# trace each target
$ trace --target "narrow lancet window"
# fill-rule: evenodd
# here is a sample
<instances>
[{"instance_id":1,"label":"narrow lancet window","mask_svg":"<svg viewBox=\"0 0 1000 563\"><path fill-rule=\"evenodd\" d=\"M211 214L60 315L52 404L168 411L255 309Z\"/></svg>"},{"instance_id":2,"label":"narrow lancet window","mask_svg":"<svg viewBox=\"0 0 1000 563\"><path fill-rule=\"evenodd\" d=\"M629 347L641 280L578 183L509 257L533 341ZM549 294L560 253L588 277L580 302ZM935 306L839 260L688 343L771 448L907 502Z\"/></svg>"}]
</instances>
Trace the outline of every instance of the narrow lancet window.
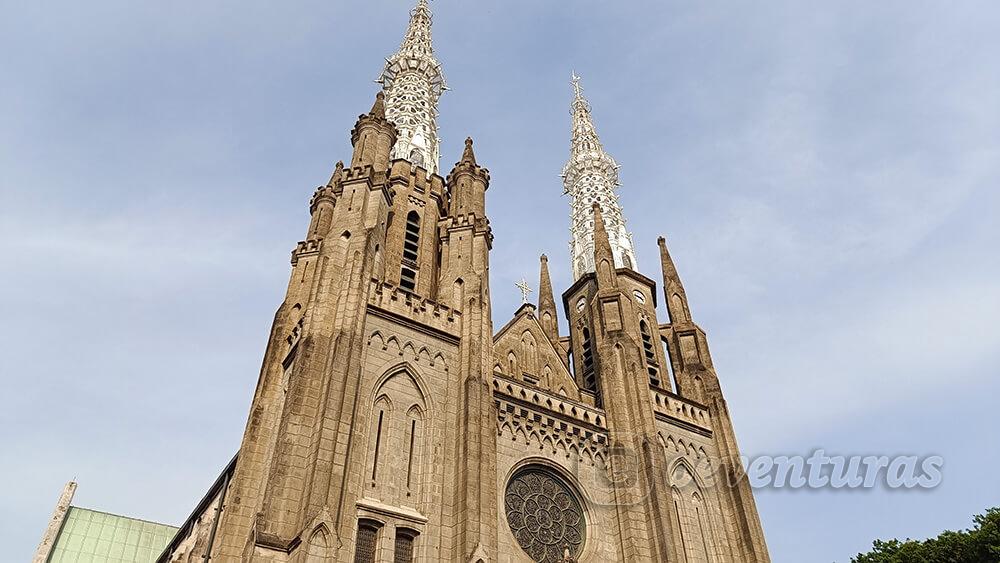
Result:
<instances>
[{"instance_id":1,"label":"narrow lancet window","mask_svg":"<svg viewBox=\"0 0 1000 563\"><path fill-rule=\"evenodd\" d=\"M372 486L374 487L376 483L380 449L384 417L385 412L381 410L379 412L376 433L374 454L373 457L374 459L372 469L371 478Z\"/></svg>"},{"instance_id":2,"label":"narrow lancet window","mask_svg":"<svg viewBox=\"0 0 1000 563\"><path fill-rule=\"evenodd\" d=\"M642 344L650 385L660 388L660 377L659 377L653 341L648 326L643 319L640 323L640 329Z\"/></svg>"},{"instance_id":3,"label":"narrow lancet window","mask_svg":"<svg viewBox=\"0 0 1000 563\"><path fill-rule=\"evenodd\" d=\"M593 357L591 339L589 329L584 328L583 333L582 358L583 364L583 380L584 388L592 392L596 392L596 378L594 374Z\"/></svg>"},{"instance_id":4,"label":"narrow lancet window","mask_svg":"<svg viewBox=\"0 0 1000 563\"><path fill-rule=\"evenodd\" d=\"M418 264L420 229L420 215L415 211L410 211L407 216L406 220L402 258L403 265L401 269L400 280L400 286L409 291L414 291L416 286L416 275Z\"/></svg>"},{"instance_id":5,"label":"narrow lancet window","mask_svg":"<svg viewBox=\"0 0 1000 563\"><path fill-rule=\"evenodd\" d=\"M404 260L408 260L416 264L418 253L420 218L419 214L415 211L411 211L407 216L404 239L403 256Z\"/></svg>"}]
</instances>

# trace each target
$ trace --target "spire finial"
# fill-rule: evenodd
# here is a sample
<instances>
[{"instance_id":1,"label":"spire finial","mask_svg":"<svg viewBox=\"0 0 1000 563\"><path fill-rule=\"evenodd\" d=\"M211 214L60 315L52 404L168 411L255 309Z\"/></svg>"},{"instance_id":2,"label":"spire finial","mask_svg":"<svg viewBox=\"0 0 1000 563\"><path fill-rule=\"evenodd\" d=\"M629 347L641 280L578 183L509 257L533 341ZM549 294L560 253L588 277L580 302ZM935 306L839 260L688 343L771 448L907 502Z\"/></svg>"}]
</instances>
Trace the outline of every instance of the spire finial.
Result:
<instances>
[{"instance_id":1,"label":"spire finial","mask_svg":"<svg viewBox=\"0 0 1000 563\"><path fill-rule=\"evenodd\" d=\"M665 238L661 235L657 240L660 252L661 266L663 281L663 290L669 316L671 323L680 323L690 319L686 294L678 273L668 250Z\"/></svg>"},{"instance_id":2,"label":"spire finial","mask_svg":"<svg viewBox=\"0 0 1000 563\"><path fill-rule=\"evenodd\" d=\"M476 161L473 149L473 141L471 137L467 137L465 141L465 145L460 163L461 162L476 164Z\"/></svg>"},{"instance_id":3,"label":"spire finial","mask_svg":"<svg viewBox=\"0 0 1000 563\"><path fill-rule=\"evenodd\" d=\"M551 281L548 268L548 257L543 253L540 257L540 274L538 303L539 319L543 330L553 344L558 344L559 338L557 315L557 311L555 303Z\"/></svg>"},{"instance_id":4,"label":"spire finial","mask_svg":"<svg viewBox=\"0 0 1000 563\"><path fill-rule=\"evenodd\" d=\"M520 281L514 284L522 293L522 303L525 304L529 303L528 296L533 291L528 284L526 280L523 277Z\"/></svg>"},{"instance_id":5,"label":"spire finial","mask_svg":"<svg viewBox=\"0 0 1000 563\"><path fill-rule=\"evenodd\" d=\"M590 105L584 96L579 76L574 71L571 75L574 94L571 104L572 122L571 148L570 157L563 170L564 191L571 199L572 260L574 279L578 279L586 273L595 271L594 251L595 247L595 227L591 205L599 203L615 267L634 268L634 253L631 235L626 229L624 216L615 190L619 187L618 163L604 150L592 120Z\"/></svg>"},{"instance_id":6,"label":"spire finial","mask_svg":"<svg viewBox=\"0 0 1000 563\"><path fill-rule=\"evenodd\" d=\"M582 88L580 82L581 77L575 73L575 70L571 72L571 82L573 86L576 99L577 98L582 98Z\"/></svg>"},{"instance_id":7,"label":"spire finial","mask_svg":"<svg viewBox=\"0 0 1000 563\"><path fill-rule=\"evenodd\" d=\"M341 181L343 174L344 162L341 160L336 163L335 169L328 184L330 186L335 186Z\"/></svg>"},{"instance_id":8,"label":"spire finial","mask_svg":"<svg viewBox=\"0 0 1000 563\"><path fill-rule=\"evenodd\" d=\"M377 92L375 101L369 113L369 115L383 119L386 117L385 111L384 98L384 93L381 91Z\"/></svg>"},{"instance_id":9,"label":"spire finial","mask_svg":"<svg viewBox=\"0 0 1000 563\"><path fill-rule=\"evenodd\" d=\"M391 158L408 160L432 173L439 173L440 142L437 125L437 106L440 95L446 87L440 64L434 56L432 41L432 16L427 0L418 0L411 12L406 32L398 50L388 58L378 81L382 83L385 93L385 112L388 120L396 126L398 136L391 152Z\"/></svg>"}]
</instances>

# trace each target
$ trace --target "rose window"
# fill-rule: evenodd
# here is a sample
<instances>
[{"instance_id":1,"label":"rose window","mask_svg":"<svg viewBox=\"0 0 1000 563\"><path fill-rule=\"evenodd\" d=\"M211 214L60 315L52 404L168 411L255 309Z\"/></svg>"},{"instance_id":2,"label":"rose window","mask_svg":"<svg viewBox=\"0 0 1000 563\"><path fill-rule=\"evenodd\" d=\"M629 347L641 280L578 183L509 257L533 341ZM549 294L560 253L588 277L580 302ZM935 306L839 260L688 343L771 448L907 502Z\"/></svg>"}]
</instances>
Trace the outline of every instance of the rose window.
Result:
<instances>
[{"instance_id":1,"label":"rose window","mask_svg":"<svg viewBox=\"0 0 1000 563\"><path fill-rule=\"evenodd\" d=\"M535 561L556 563L562 561L566 549L575 560L581 553L585 538L585 521L581 505L569 486L551 472L539 467L530 467L515 474L507 485L505 496L505 510L507 520L513 534L521 548Z\"/></svg>"}]
</instances>

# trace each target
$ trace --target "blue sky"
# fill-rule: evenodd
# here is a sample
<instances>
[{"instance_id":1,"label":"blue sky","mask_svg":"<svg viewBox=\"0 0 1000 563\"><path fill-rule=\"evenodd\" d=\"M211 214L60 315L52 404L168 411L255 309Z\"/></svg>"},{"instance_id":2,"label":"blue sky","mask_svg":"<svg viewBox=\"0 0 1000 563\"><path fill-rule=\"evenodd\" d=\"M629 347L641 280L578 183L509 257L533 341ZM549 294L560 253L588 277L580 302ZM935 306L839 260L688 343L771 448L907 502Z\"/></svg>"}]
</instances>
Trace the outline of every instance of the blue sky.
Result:
<instances>
[{"instance_id":1,"label":"blue sky","mask_svg":"<svg viewBox=\"0 0 1000 563\"><path fill-rule=\"evenodd\" d=\"M548 253L557 292L569 286L568 209L558 174L568 155L570 71L581 73L605 147L622 164L621 196L642 272L658 278L656 236L666 235L698 321L706 330L745 454L809 454L815 447L842 454L939 454L945 458L943 485L928 492L761 491L756 498L775 562L845 562L877 537L926 536L971 525L971 515L1000 504L998 425L1000 185L1000 6L992 2L563 2L435 0L435 46L452 89L441 98L442 166L449 170L467 134L475 137L477 158L492 171L488 210L496 238L491 260L495 327L507 322L521 297L512 283L523 276L537 284L537 254ZM5 2L0 24L0 328L0 440L0 539L12 561L30 558L64 481L78 479L80 506L179 524L238 446L273 313L283 296L290 251L306 230L308 196L350 152L349 132L358 114L370 107L381 63L401 39L411 2L234 2Z\"/></svg>"}]
</instances>

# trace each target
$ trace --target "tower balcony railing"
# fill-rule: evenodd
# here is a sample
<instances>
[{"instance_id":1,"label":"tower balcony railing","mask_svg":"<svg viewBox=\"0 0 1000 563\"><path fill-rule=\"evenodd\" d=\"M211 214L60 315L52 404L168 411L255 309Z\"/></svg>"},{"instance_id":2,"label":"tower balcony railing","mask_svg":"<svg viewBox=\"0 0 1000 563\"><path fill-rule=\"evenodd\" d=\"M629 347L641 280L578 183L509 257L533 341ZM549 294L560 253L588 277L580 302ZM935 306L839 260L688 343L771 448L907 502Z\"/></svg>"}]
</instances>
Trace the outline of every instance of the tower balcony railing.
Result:
<instances>
[{"instance_id":1,"label":"tower balcony railing","mask_svg":"<svg viewBox=\"0 0 1000 563\"><path fill-rule=\"evenodd\" d=\"M668 391L651 386L649 390L654 412L662 417L689 424L709 433L712 431L711 417L708 408L693 401L686 399Z\"/></svg>"}]
</instances>

